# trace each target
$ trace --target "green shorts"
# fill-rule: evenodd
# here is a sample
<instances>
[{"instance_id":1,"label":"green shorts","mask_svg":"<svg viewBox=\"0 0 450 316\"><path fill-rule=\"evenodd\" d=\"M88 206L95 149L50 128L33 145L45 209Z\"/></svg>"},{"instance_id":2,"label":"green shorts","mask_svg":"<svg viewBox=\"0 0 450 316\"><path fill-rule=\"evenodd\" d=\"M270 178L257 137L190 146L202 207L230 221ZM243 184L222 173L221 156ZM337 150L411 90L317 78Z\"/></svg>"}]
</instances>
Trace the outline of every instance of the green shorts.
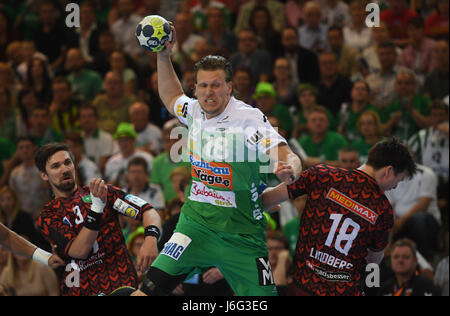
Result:
<instances>
[{"instance_id":1,"label":"green shorts","mask_svg":"<svg viewBox=\"0 0 450 316\"><path fill-rule=\"evenodd\" d=\"M212 267L218 267L237 296L273 296L277 293L271 268L268 259L265 232L257 235L235 234L213 231L198 223L182 213L173 235L152 265L157 268L172 276L189 275L196 273L201 273Z\"/></svg>"}]
</instances>

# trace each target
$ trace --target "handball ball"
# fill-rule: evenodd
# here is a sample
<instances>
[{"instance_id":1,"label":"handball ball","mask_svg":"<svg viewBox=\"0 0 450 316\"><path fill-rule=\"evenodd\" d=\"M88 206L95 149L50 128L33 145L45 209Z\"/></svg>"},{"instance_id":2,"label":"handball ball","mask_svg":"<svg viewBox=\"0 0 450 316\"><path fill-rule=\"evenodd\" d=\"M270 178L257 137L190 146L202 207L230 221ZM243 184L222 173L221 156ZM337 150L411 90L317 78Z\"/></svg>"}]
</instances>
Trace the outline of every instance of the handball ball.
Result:
<instances>
[{"instance_id":1,"label":"handball ball","mask_svg":"<svg viewBox=\"0 0 450 316\"><path fill-rule=\"evenodd\" d=\"M136 32L136 37L138 42L140 46L147 50L154 52L158 52L162 51L165 47L164 45L166 41L172 41L172 31L168 22L163 17L156 15L151 15L146 17L137 25Z\"/></svg>"}]
</instances>

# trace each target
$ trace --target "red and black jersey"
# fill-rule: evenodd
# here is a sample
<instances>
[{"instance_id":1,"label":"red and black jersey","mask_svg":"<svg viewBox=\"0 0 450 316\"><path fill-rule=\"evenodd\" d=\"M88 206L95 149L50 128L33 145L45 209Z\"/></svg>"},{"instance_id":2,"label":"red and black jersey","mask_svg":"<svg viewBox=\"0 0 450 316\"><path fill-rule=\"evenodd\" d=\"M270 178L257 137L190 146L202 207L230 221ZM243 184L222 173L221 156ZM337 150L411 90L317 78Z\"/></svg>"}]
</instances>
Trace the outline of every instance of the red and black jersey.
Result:
<instances>
[{"instance_id":1,"label":"red and black jersey","mask_svg":"<svg viewBox=\"0 0 450 316\"><path fill-rule=\"evenodd\" d=\"M295 284L301 289L313 295L325 295L329 296L342 295L361 295L360 284L367 263L365 259L369 249L373 251L381 251L387 246L389 233L393 225L393 210L388 200L373 178L359 170L346 170L324 165L320 165L304 171L296 182L288 187L289 199L294 199L302 195L307 194L307 201L300 222L300 230L294 260L294 276Z\"/></svg>"},{"instance_id":2,"label":"red and black jersey","mask_svg":"<svg viewBox=\"0 0 450 316\"><path fill-rule=\"evenodd\" d=\"M70 247L82 228L88 211L91 205L90 189L86 186L77 189L70 198L61 198L55 199L45 205L37 220L37 225L46 240L52 244L56 244L58 255L68 264L60 277L61 281L60 287L62 295L75 296L89 296L101 293L108 294L112 291L122 286L130 286L135 287L137 283L137 275L126 246L118 219L119 213L141 220L143 213L152 208L148 203L132 195L126 193L112 186L108 186L107 202L105 208L99 233L91 252L86 260L75 259L69 256L68 252Z\"/></svg>"}]
</instances>

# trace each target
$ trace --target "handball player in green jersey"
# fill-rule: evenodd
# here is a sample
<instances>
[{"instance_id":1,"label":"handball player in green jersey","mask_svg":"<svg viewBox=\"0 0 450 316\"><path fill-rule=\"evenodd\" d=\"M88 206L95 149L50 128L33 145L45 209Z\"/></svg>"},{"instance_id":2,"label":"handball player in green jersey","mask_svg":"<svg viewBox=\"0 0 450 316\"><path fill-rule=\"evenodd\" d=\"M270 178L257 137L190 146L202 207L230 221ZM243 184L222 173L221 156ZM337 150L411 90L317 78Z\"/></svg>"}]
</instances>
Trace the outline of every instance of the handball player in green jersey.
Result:
<instances>
[{"instance_id":1,"label":"handball player in green jersey","mask_svg":"<svg viewBox=\"0 0 450 316\"><path fill-rule=\"evenodd\" d=\"M231 64L222 56L206 56L195 65L195 100L186 96L174 70L170 56L175 40L175 29L172 25L173 39L157 56L158 88L161 99L169 112L178 118L188 129L187 155L191 164L192 182L187 191L187 197L174 233L148 271L143 287L132 295L167 295L189 276L217 266L236 295L253 296L277 295L267 251L265 231L267 224L259 196L261 183L265 173L274 172L281 182L292 185L301 173L301 161L290 149L285 139L278 134L261 111L232 97L232 75ZM274 163L270 169L264 171L266 159Z\"/></svg>"}]
</instances>

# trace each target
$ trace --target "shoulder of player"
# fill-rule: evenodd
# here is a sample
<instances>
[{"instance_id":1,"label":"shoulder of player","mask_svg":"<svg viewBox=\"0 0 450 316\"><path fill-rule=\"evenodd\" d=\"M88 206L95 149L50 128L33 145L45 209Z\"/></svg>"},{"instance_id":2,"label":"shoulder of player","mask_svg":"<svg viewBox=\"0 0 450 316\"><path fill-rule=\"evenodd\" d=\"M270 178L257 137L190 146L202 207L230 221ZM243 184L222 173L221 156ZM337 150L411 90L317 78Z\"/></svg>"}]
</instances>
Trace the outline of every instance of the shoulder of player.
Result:
<instances>
[{"instance_id":1,"label":"shoulder of player","mask_svg":"<svg viewBox=\"0 0 450 316\"><path fill-rule=\"evenodd\" d=\"M242 101L236 99L236 98L232 97L230 104L228 105L232 107L231 114L234 121L238 120L236 121L247 122L248 124L252 124L249 122L260 122L264 123L268 121L268 118L264 115L262 111Z\"/></svg>"}]
</instances>

